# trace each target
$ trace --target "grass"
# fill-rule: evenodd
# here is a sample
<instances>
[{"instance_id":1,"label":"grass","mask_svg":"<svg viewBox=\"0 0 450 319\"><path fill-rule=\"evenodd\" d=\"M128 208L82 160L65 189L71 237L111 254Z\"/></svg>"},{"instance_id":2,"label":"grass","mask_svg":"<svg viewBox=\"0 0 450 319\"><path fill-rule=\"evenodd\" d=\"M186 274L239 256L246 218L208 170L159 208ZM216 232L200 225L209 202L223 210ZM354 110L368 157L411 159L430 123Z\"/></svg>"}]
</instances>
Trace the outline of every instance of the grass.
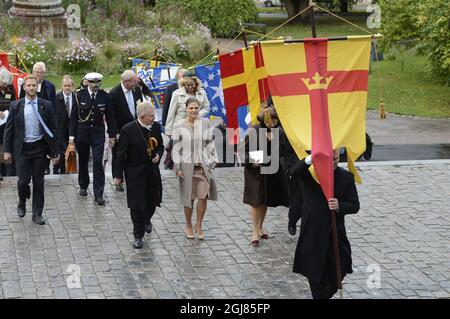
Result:
<instances>
[{"instance_id":1,"label":"grass","mask_svg":"<svg viewBox=\"0 0 450 319\"><path fill-rule=\"evenodd\" d=\"M402 53L398 53L395 60L384 60L377 63L371 63L372 71L369 80L368 109L378 109L380 96L379 89L379 82L377 72L379 70L383 89L384 103L387 112L407 115L411 115L438 118L450 118L450 88L438 80L431 78L426 71L426 58L422 56L417 56L413 50Z\"/></svg>"}]
</instances>

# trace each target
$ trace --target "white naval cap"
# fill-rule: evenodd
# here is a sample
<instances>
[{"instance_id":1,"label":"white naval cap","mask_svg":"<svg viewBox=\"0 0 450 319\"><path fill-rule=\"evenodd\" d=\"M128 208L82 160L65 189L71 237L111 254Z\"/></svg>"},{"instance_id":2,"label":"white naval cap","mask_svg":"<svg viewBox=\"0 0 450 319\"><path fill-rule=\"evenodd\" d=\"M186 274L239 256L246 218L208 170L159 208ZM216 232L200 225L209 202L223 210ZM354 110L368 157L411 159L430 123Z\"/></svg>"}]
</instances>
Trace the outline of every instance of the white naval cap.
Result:
<instances>
[{"instance_id":1,"label":"white naval cap","mask_svg":"<svg viewBox=\"0 0 450 319\"><path fill-rule=\"evenodd\" d=\"M90 73L86 74L85 79L89 82L96 83L101 82L102 78L103 80L103 75L102 75L99 73L92 72L94 73Z\"/></svg>"}]
</instances>

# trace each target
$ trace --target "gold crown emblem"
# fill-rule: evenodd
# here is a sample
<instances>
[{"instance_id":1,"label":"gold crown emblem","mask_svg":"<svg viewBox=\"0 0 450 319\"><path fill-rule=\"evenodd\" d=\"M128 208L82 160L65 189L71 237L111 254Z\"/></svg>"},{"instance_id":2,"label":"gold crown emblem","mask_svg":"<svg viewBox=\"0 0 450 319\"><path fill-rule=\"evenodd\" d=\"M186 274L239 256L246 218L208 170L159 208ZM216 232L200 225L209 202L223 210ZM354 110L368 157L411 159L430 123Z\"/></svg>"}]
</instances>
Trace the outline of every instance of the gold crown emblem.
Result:
<instances>
[{"instance_id":1,"label":"gold crown emblem","mask_svg":"<svg viewBox=\"0 0 450 319\"><path fill-rule=\"evenodd\" d=\"M333 76L327 77L321 77L317 71L314 76L311 79L315 81L311 84L310 83L311 78L302 78L302 80L309 91L317 89L327 89L329 85L333 78ZM326 81L323 84L322 81Z\"/></svg>"}]
</instances>

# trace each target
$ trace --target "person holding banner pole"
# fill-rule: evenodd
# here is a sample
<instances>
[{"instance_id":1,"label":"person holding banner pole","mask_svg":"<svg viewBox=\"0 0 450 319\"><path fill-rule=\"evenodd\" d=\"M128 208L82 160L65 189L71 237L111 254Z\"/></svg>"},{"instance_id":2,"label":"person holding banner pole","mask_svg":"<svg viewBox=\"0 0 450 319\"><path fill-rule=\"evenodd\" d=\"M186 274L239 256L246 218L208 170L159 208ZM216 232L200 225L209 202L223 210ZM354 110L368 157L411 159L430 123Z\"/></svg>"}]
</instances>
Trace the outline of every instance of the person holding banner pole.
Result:
<instances>
[{"instance_id":1,"label":"person holding banner pole","mask_svg":"<svg viewBox=\"0 0 450 319\"><path fill-rule=\"evenodd\" d=\"M334 197L327 201L320 186L315 180L309 169L312 164L312 156L308 155L304 160L300 160L291 170L291 178L303 181L304 203L302 213L300 233L294 259L293 272L301 274L308 278L313 299L327 299L332 297L336 292L338 288L335 253L332 237L332 229L330 213L336 211L336 225L339 248L338 259L340 263L341 282L346 274L352 273L351 247L346 234L344 215L357 213L360 207L358 194L352 173L338 166L339 160L339 149L333 151L334 175Z\"/></svg>"}]
</instances>

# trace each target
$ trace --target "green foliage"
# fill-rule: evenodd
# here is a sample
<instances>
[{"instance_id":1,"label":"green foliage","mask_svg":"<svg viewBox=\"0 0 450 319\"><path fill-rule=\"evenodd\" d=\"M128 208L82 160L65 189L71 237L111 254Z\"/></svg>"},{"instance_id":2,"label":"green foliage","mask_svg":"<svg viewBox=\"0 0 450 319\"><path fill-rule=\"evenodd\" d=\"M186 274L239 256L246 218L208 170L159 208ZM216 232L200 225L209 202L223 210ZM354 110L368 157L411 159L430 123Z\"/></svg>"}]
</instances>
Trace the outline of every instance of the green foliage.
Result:
<instances>
[{"instance_id":1,"label":"green foliage","mask_svg":"<svg viewBox=\"0 0 450 319\"><path fill-rule=\"evenodd\" d=\"M419 9L419 13L417 17L417 24L419 28L419 36L421 40L418 46L419 52L420 52L428 57L429 65L429 73L436 75L442 78L450 85L450 2L447 0L428 0L420 2Z\"/></svg>"},{"instance_id":2,"label":"green foliage","mask_svg":"<svg viewBox=\"0 0 450 319\"><path fill-rule=\"evenodd\" d=\"M381 48L391 52L395 49L400 49L414 47L419 48L418 52L427 56L429 65L429 71L436 77L440 77L450 85L450 14L450 2L447 0L399 0L395 1L387 0L378 0L382 10L382 32L385 37L381 43Z\"/></svg>"},{"instance_id":3,"label":"green foliage","mask_svg":"<svg viewBox=\"0 0 450 319\"><path fill-rule=\"evenodd\" d=\"M18 19L11 19L5 16L4 16L0 18L0 44L7 45L8 45L10 41L16 37L19 37L24 35L24 30L22 22Z\"/></svg>"},{"instance_id":4,"label":"green foliage","mask_svg":"<svg viewBox=\"0 0 450 319\"><path fill-rule=\"evenodd\" d=\"M63 0L62 3L65 9L71 4L78 4L81 9L81 22L84 23L90 17L90 13L97 10L105 19L100 22L105 22L106 19L115 20L118 24L125 25L133 25L139 22L144 10L144 6L142 1L136 0L121 1L117 0L98 0L94 1L86 0Z\"/></svg>"},{"instance_id":5,"label":"green foliage","mask_svg":"<svg viewBox=\"0 0 450 319\"><path fill-rule=\"evenodd\" d=\"M380 47L382 50L410 48L416 44L419 29L416 24L416 15L418 8L418 0L399 0L395 1L387 0L380 0L379 4L381 8L381 22L382 24L381 31L385 38L380 43Z\"/></svg>"},{"instance_id":6,"label":"green foliage","mask_svg":"<svg viewBox=\"0 0 450 319\"><path fill-rule=\"evenodd\" d=\"M13 51L18 52L20 56L22 61L28 69L31 69L34 64L41 61L45 62L49 61L53 61L56 53L57 49L56 43L52 40L46 35L42 35L44 36L34 38L22 37L15 39L11 47Z\"/></svg>"},{"instance_id":7,"label":"green foliage","mask_svg":"<svg viewBox=\"0 0 450 319\"><path fill-rule=\"evenodd\" d=\"M179 1L173 0L157 0L156 9L165 14L171 11L169 8L180 7L186 12L190 13L196 21L208 27L216 37L230 37L235 35L241 30L241 23L255 22L257 18L257 9L254 0L212 0L208 1L200 0L183 0Z\"/></svg>"}]
</instances>

